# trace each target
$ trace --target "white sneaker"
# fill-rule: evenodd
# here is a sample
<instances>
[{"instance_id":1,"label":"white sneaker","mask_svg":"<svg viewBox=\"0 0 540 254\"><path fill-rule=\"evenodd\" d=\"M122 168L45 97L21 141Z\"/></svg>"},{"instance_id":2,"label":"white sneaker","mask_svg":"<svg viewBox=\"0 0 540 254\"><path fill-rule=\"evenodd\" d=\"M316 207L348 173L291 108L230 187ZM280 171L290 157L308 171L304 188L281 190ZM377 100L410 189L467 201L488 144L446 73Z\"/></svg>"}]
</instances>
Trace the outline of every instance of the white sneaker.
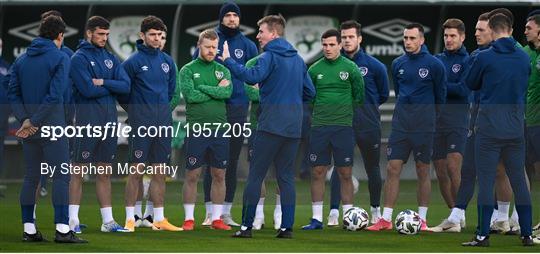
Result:
<instances>
[{"instance_id":1,"label":"white sneaker","mask_svg":"<svg viewBox=\"0 0 540 254\"><path fill-rule=\"evenodd\" d=\"M540 236L535 237L533 239L533 243L536 244L540 244Z\"/></svg>"},{"instance_id":2,"label":"white sneaker","mask_svg":"<svg viewBox=\"0 0 540 254\"><path fill-rule=\"evenodd\" d=\"M459 233L461 230L461 225L459 224L453 223L448 220L449 219L444 219L441 224L438 225L434 227L428 228L427 231L434 232L438 232L436 233L442 232L446 232Z\"/></svg>"},{"instance_id":3,"label":"white sneaker","mask_svg":"<svg viewBox=\"0 0 540 254\"><path fill-rule=\"evenodd\" d=\"M212 222L212 215L208 213L207 213L205 218L201 225L204 226L211 226Z\"/></svg>"},{"instance_id":4,"label":"white sneaker","mask_svg":"<svg viewBox=\"0 0 540 254\"><path fill-rule=\"evenodd\" d=\"M253 224L253 229L256 230L260 230L264 228L264 218L255 218Z\"/></svg>"},{"instance_id":5,"label":"white sneaker","mask_svg":"<svg viewBox=\"0 0 540 254\"><path fill-rule=\"evenodd\" d=\"M277 230L281 228L282 218L282 214L280 213L275 213L274 216L274 229Z\"/></svg>"},{"instance_id":6,"label":"white sneaker","mask_svg":"<svg viewBox=\"0 0 540 254\"><path fill-rule=\"evenodd\" d=\"M537 225L533 227L533 235L540 235L540 223L537 224ZM538 240L540 240L539 238Z\"/></svg>"},{"instance_id":7,"label":"white sneaker","mask_svg":"<svg viewBox=\"0 0 540 254\"><path fill-rule=\"evenodd\" d=\"M129 232L128 230L124 228L114 221L112 221L101 225L101 232Z\"/></svg>"},{"instance_id":8,"label":"white sneaker","mask_svg":"<svg viewBox=\"0 0 540 254\"><path fill-rule=\"evenodd\" d=\"M464 216L460 221L460 226L462 229L466 228L466 220Z\"/></svg>"},{"instance_id":9,"label":"white sneaker","mask_svg":"<svg viewBox=\"0 0 540 254\"><path fill-rule=\"evenodd\" d=\"M137 228L141 226L143 220L137 215L133 216L135 217L135 227Z\"/></svg>"},{"instance_id":10,"label":"white sneaker","mask_svg":"<svg viewBox=\"0 0 540 254\"><path fill-rule=\"evenodd\" d=\"M231 215L229 214L222 214L220 218L222 219L225 224L231 226L238 227L241 225L237 223L233 220Z\"/></svg>"},{"instance_id":11,"label":"white sneaker","mask_svg":"<svg viewBox=\"0 0 540 254\"><path fill-rule=\"evenodd\" d=\"M151 228L152 228L153 224L153 220L151 215L150 215L146 217L142 220L142 221L140 225L140 227Z\"/></svg>"},{"instance_id":12,"label":"white sneaker","mask_svg":"<svg viewBox=\"0 0 540 254\"><path fill-rule=\"evenodd\" d=\"M510 227L509 222L508 220L504 221L497 221L496 219L490 229L493 232L501 234L505 234L510 231Z\"/></svg>"},{"instance_id":13,"label":"white sneaker","mask_svg":"<svg viewBox=\"0 0 540 254\"><path fill-rule=\"evenodd\" d=\"M519 223L515 220L511 218L510 217L509 222L510 232L509 230L508 234L516 235L519 235L520 233L520 227Z\"/></svg>"},{"instance_id":14,"label":"white sneaker","mask_svg":"<svg viewBox=\"0 0 540 254\"><path fill-rule=\"evenodd\" d=\"M327 222L327 226L331 227L335 226L339 226L339 213L337 214L331 214L333 213L329 214Z\"/></svg>"}]
</instances>

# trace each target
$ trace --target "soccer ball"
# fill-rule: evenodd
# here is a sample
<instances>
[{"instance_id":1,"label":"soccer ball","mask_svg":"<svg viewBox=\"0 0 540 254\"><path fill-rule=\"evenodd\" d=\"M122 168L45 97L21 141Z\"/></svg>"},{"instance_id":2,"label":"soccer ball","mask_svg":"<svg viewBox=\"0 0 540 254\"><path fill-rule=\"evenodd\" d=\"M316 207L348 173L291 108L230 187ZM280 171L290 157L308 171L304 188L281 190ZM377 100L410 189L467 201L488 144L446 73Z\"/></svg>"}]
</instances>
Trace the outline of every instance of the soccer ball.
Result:
<instances>
[{"instance_id":1,"label":"soccer ball","mask_svg":"<svg viewBox=\"0 0 540 254\"><path fill-rule=\"evenodd\" d=\"M399 213L396 218L395 222L395 226L398 233L403 234L410 235L417 234L420 232L421 224L421 220L419 214L416 212L408 209Z\"/></svg>"},{"instance_id":2,"label":"soccer ball","mask_svg":"<svg viewBox=\"0 0 540 254\"><path fill-rule=\"evenodd\" d=\"M367 212L363 209L358 207L353 207L349 209L348 209L343 216L343 228L350 231L356 231L361 230L367 227L369 222L369 216Z\"/></svg>"}]
</instances>

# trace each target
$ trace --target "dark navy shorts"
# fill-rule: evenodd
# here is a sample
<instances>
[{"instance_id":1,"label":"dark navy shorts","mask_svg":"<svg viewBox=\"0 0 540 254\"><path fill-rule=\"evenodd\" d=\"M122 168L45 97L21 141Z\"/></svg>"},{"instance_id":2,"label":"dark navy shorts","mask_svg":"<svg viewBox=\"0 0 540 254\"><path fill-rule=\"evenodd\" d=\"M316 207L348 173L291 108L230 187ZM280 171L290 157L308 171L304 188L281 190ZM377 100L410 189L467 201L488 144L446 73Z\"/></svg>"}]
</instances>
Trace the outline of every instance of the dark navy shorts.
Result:
<instances>
[{"instance_id":1,"label":"dark navy shorts","mask_svg":"<svg viewBox=\"0 0 540 254\"><path fill-rule=\"evenodd\" d=\"M413 132L409 133L398 131L392 131L390 135L389 141L387 149L387 156L388 160L402 160L405 164L408 160L409 156L411 152L413 152L414 160L429 164L431 160L432 151L433 143L433 132Z\"/></svg>"},{"instance_id":2,"label":"dark navy shorts","mask_svg":"<svg viewBox=\"0 0 540 254\"><path fill-rule=\"evenodd\" d=\"M432 159L437 160L446 159L448 153L459 153L463 156L467 140L468 129L454 129L454 130L442 131L434 133L433 150L433 154Z\"/></svg>"},{"instance_id":3,"label":"dark navy shorts","mask_svg":"<svg viewBox=\"0 0 540 254\"><path fill-rule=\"evenodd\" d=\"M336 167L348 167L353 165L353 157L355 142L354 133L352 127L346 126L320 126L311 128L310 145L310 150L309 159L312 166L324 166L332 164L332 158Z\"/></svg>"},{"instance_id":4,"label":"dark navy shorts","mask_svg":"<svg viewBox=\"0 0 540 254\"><path fill-rule=\"evenodd\" d=\"M226 169L228 164L229 152L229 138L219 134L215 136L205 137L201 136L197 137L191 136L185 138L184 149L185 149L186 169L189 170L196 169L205 165L216 168Z\"/></svg>"},{"instance_id":5,"label":"dark navy shorts","mask_svg":"<svg viewBox=\"0 0 540 254\"><path fill-rule=\"evenodd\" d=\"M527 162L530 163L535 163L539 161L540 161L540 126L532 126L526 128L526 148Z\"/></svg>"}]
</instances>

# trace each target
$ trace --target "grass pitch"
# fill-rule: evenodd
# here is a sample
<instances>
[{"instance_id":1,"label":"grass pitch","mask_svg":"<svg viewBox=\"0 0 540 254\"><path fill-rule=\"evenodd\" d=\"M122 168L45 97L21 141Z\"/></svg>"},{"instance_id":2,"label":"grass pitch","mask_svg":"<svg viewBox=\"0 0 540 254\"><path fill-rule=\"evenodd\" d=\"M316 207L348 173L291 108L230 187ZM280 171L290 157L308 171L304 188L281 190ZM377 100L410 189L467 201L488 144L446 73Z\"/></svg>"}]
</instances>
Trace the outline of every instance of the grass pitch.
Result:
<instances>
[{"instance_id":1,"label":"grass pitch","mask_svg":"<svg viewBox=\"0 0 540 254\"><path fill-rule=\"evenodd\" d=\"M87 244L68 245L51 242L43 243L21 243L22 230L20 210L18 199L21 184L9 184L5 192L6 198L0 198L0 252L7 252L540 252L540 246L524 248L517 236L492 235L490 248L471 248L461 247L460 243L471 239L476 225L476 199L472 200L467 215L467 228L461 233L431 233L423 232L418 235L410 236L400 235L394 231L374 232L363 231L357 232L349 232L339 228L330 228L326 227L322 230L310 231L302 231L301 226L307 223L311 216L311 201L309 189L309 181L297 181L297 206L293 239L276 239L272 221L275 198L274 194L267 196L265 210L266 226L262 231L254 231L254 239L234 239L230 237L233 232L218 231L200 226L204 216L204 207L201 194L196 207L196 230L189 232L158 232L146 228L138 229L133 233L100 233L99 228L101 223L94 182L84 183L82 203L79 216L82 223L89 226L81 236L91 242ZM167 186L165 214L171 223L180 226L183 220L183 212L180 182L169 182ZM54 238L53 211L49 195L38 200L37 217L37 225L45 237L52 242ZM450 213L440 195L437 184L433 181L431 202L428 214L428 224L432 226L437 224ZM416 181L402 181L398 205L394 210L394 216L400 211L408 208L417 210L416 199ZM124 221L125 212L123 203L124 183L113 183L113 207L115 219L122 225ZM241 221L241 202L244 183L240 182L238 187L232 214L237 223ZM366 181L361 181L360 192L355 195L355 205L369 209ZM540 217L540 192L534 188L532 193L534 208L533 223L537 223ZM276 182L270 180L267 184L267 190L275 190ZM326 223L329 199L326 195L324 217Z\"/></svg>"}]
</instances>

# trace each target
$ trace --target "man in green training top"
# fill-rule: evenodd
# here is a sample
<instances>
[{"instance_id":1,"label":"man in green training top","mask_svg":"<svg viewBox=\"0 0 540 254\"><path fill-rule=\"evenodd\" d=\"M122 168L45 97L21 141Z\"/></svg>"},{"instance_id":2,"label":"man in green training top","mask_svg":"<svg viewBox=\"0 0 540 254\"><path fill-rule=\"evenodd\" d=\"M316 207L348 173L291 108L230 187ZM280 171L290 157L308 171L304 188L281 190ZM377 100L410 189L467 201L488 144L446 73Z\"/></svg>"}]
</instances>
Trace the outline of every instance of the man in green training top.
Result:
<instances>
[{"instance_id":1,"label":"man in green training top","mask_svg":"<svg viewBox=\"0 0 540 254\"><path fill-rule=\"evenodd\" d=\"M528 45L523 48L530 58L531 72L528 82L527 95L526 120L526 136L527 152L526 157L528 162L533 164L535 169L540 168L540 53L540 13L527 18L527 22L525 28L525 34L528 44ZM540 223L533 228L535 234L540 234ZM540 243L540 238L535 238L535 243Z\"/></svg>"},{"instance_id":2,"label":"man in green training top","mask_svg":"<svg viewBox=\"0 0 540 254\"><path fill-rule=\"evenodd\" d=\"M218 35L214 30L208 29L200 33L198 43L199 57L184 66L179 73L182 93L186 102L186 117L188 132L185 140L186 170L185 181L183 187L183 196L185 215L185 220L183 226L183 230L194 230L194 212L197 190L197 182L203 166L208 165L211 171L212 179L211 195L212 205L212 229L231 230L230 226L226 225L220 218L222 212L225 195L225 171L228 162L229 148L229 140L223 133L223 124L227 123L225 100L231 96L232 88L230 84L231 76L229 70L222 65L214 61L217 52L218 42Z\"/></svg>"},{"instance_id":3,"label":"man in green training top","mask_svg":"<svg viewBox=\"0 0 540 254\"><path fill-rule=\"evenodd\" d=\"M319 60L310 67L308 72L316 89L316 95L313 101L313 113L310 143L310 153L309 158L312 165L311 191L313 216L309 224L303 227L304 230L322 229L323 202L326 172L333 159L336 168L341 182L341 196L343 204L343 212L353 207L353 190L352 177L353 155L355 142L352 126L354 104L362 104L364 99L364 84L362 76L355 63L340 54L341 48L341 33L335 29L330 29L322 34L321 39L324 57Z\"/></svg>"}]
</instances>

